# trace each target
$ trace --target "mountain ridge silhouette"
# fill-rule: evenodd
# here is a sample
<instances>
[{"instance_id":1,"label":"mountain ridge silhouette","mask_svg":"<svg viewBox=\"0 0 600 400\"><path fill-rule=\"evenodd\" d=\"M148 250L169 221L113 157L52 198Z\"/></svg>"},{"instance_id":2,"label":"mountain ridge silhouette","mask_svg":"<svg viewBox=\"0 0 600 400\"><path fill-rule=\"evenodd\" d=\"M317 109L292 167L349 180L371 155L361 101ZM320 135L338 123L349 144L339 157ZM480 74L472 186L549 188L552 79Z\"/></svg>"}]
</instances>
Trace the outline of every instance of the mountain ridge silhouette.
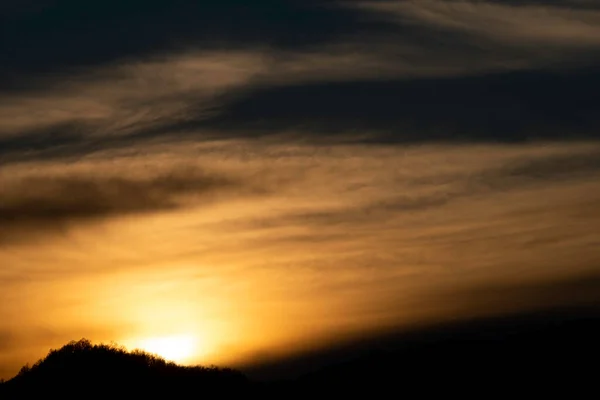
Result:
<instances>
[{"instance_id":1,"label":"mountain ridge silhouette","mask_svg":"<svg viewBox=\"0 0 600 400\"><path fill-rule=\"evenodd\" d=\"M178 398L218 396L225 398L244 396L267 398L336 397L356 394L377 398L393 394L399 397L434 397L456 395L463 398L530 397L563 396L569 398L597 397L600 391L597 385L595 364L600 357L600 310L595 307L580 309L567 309L549 312L529 313L449 324L396 337L387 337L351 353L349 349L343 350L348 357L324 360L313 357L304 363L311 368L288 378L258 379L248 370L241 371L213 366L181 366L140 350L131 352L115 345L93 345L86 339L71 342L30 366L25 366L15 377L0 385L0 399L24 399L57 396L64 399L92 397L129 398ZM270 368L285 368L285 362Z\"/></svg>"},{"instance_id":2,"label":"mountain ridge silhouette","mask_svg":"<svg viewBox=\"0 0 600 400\"><path fill-rule=\"evenodd\" d=\"M64 396L89 394L91 388L95 395L112 395L124 391L136 396L162 393L167 394L185 393L191 388L200 385L205 388L218 389L222 391L233 392L247 387L249 383L247 378L240 372L233 369L213 366L183 366L167 361L159 356L139 350L128 351L123 347L112 344L93 344L86 338L76 341L72 341L57 350L50 350L47 356L31 366L25 364L17 375L3 384L6 394L30 396L55 392Z\"/></svg>"}]
</instances>

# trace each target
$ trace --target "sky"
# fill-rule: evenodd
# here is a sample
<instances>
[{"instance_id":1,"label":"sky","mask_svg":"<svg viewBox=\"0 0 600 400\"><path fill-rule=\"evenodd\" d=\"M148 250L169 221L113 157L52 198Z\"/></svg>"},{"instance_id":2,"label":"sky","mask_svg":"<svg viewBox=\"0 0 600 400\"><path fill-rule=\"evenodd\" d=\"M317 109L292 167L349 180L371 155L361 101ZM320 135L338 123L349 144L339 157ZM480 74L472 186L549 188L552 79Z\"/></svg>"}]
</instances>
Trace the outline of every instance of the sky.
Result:
<instances>
[{"instance_id":1,"label":"sky","mask_svg":"<svg viewBox=\"0 0 600 400\"><path fill-rule=\"evenodd\" d=\"M439 322L564 306L600 304L600 4L591 0L379 0L145 1L4 0L0 5L0 378L8 378L52 349L80 338L154 351L183 363L211 363L238 367L290 356L350 339Z\"/></svg>"}]
</instances>

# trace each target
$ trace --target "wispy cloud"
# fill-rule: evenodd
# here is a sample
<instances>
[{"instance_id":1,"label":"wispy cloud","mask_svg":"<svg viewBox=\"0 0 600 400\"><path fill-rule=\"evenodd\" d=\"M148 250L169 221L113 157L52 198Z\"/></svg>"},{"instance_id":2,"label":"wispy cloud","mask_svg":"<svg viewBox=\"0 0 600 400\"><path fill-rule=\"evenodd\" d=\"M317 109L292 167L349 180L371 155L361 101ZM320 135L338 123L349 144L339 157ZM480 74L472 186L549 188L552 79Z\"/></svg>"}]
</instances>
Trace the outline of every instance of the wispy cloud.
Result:
<instances>
[{"instance_id":1,"label":"wispy cloud","mask_svg":"<svg viewBox=\"0 0 600 400\"><path fill-rule=\"evenodd\" d=\"M140 214L174 210L192 204L197 206L218 200L223 201L225 197L248 196L261 190L235 176L229 176L225 173L207 170L198 165L169 165L156 171L135 163L129 164L123 159L115 165L117 159L107 162L79 162L71 166L51 165L45 168L38 166L21 168L7 168L0 176L2 195L0 202L0 222L3 226L0 242L19 241L41 235L59 232L75 221L85 223L132 214ZM120 169L128 169L124 174Z\"/></svg>"},{"instance_id":2,"label":"wispy cloud","mask_svg":"<svg viewBox=\"0 0 600 400\"><path fill-rule=\"evenodd\" d=\"M207 109L214 105L206 103L227 90L245 85L256 74L265 70L265 59L260 53L244 52L235 53L214 52L203 54L185 54L178 56L168 56L164 59L140 61L89 71L80 75L65 76L38 91L6 96L0 99L0 135L17 135L25 131L71 123L79 125L79 129L89 135L121 135L160 124L162 119L170 120L182 116L189 107L196 107L196 113L202 108Z\"/></svg>"},{"instance_id":3,"label":"wispy cloud","mask_svg":"<svg viewBox=\"0 0 600 400\"><path fill-rule=\"evenodd\" d=\"M454 287L440 291L438 301L443 304L451 303L455 311L460 310L474 316L487 316L490 309L499 314L565 307L596 307L600 302L600 276L597 270L538 280L512 279L501 282L487 282L477 286L462 286L458 282Z\"/></svg>"},{"instance_id":4,"label":"wispy cloud","mask_svg":"<svg viewBox=\"0 0 600 400\"><path fill-rule=\"evenodd\" d=\"M156 130L162 126L182 123L192 118L196 121L209 118L219 112L221 106L239 94L258 86L294 84L310 81L358 79L379 74L389 75L395 72L393 66L376 53L355 53L334 46L330 49L320 49L297 53L280 53L259 49L251 51L208 52L194 51L115 65L72 75L63 76L37 89L0 97L0 136L16 145L22 136L24 143L21 148L27 149L29 141L39 142L44 132L49 132L53 138L50 142L57 142L57 136L65 138L71 135L88 139L124 136Z\"/></svg>"},{"instance_id":5,"label":"wispy cloud","mask_svg":"<svg viewBox=\"0 0 600 400\"><path fill-rule=\"evenodd\" d=\"M507 4L499 2L456 0L402 0L398 1L364 2L357 6L375 12L383 18L394 19L399 22L428 25L432 27L457 31L517 46L533 46L542 45L584 47L600 45L600 11L593 9L570 8L549 3L525 4Z\"/></svg>"},{"instance_id":6,"label":"wispy cloud","mask_svg":"<svg viewBox=\"0 0 600 400\"><path fill-rule=\"evenodd\" d=\"M191 122L195 123L215 117L241 96L268 88L320 83L395 80L472 75L492 72L552 67L563 62L585 64L585 57L576 62L574 56L545 45L580 49L587 58L590 47L600 45L600 10L538 4L516 5L487 2L426 0L419 1L352 2L340 8L351 7L364 13L396 21L397 27L389 26L388 30L361 28L361 35L349 33L301 47L276 47L260 43L242 48L216 50L192 44L183 50L152 54L46 75L42 82L23 91L13 90L0 97L0 138L13 140L4 147L27 149L32 138L44 137L44 132L52 132L52 139L74 137L81 139L135 135L145 135ZM472 35L457 37L439 32L438 28ZM22 146L14 145L21 136ZM289 121L294 126L303 121Z\"/></svg>"},{"instance_id":7,"label":"wispy cloud","mask_svg":"<svg viewBox=\"0 0 600 400\"><path fill-rule=\"evenodd\" d=\"M594 109L593 101L586 106L550 105L530 93L539 93L541 88L527 84L530 80L510 75L464 81L460 77L539 68L543 86L559 85L559 102L574 94L584 78L577 80L577 70L563 86L563 77L542 75L544 70L559 65L585 65L592 56L590 50L599 44L600 11L592 8L559 6L541 2L521 4L490 2L425 0L413 1L353 2L329 7L310 5L332 17L335 10L361 28L298 46L275 46L266 42L221 49L197 43L186 43L183 49L144 54L33 77L27 89L6 91L0 98L0 161L7 160L9 154L45 151L68 150L70 145L83 153L94 147L118 145L125 138L168 138L183 130L195 132L196 137L228 136L232 126L239 132L265 128L269 132L309 126L316 130L339 129L335 125L348 121L343 129L379 128L387 132L401 131L401 136L426 136L423 132L411 133L416 127L424 127L436 139L440 138L439 130L467 132L476 130L485 136L490 128L484 121L494 126L506 125L505 131L531 125L543 125L547 115L557 115L562 121L583 120L577 126L567 125L560 129L584 130L595 123L589 115ZM490 86L489 107L478 113L466 112L473 107L482 107L481 89ZM533 109L544 114L541 120L527 121L536 117L535 111L523 119L522 112ZM435 122L427 116L422 122L419 116L436 112L440 126L429 127ZM555 121L535 128L548 133ZM390 20L389 24L366 22ZM343 13L353 9L353 18ZM502 119L496 113L503 107ZM219 131L226 124L228 132Z\"/></svg>"}]
</instances>

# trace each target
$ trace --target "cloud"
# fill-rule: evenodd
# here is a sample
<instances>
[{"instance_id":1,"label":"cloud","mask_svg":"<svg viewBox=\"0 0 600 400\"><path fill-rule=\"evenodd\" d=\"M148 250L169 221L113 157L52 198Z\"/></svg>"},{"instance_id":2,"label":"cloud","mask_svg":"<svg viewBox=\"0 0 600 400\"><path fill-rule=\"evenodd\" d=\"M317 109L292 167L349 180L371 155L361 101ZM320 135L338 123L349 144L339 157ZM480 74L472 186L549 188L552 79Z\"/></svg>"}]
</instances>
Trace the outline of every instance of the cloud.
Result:
<instances>
[{"instance_id":1,"label":"cloud","mask_svg":"<svg viewBox=\"0 0 600 400\"><path fill-rule=\"evenodd\" d=\"M67 168L57 173L30 172L16 177L7 174L0 178L2 189L2 198L0 202L0 222L3 227L0 241L22 240L28 236L60 231L76 221L82 223L131 214L139 214L173 210L192 204L196 206L222 198L224 194L230 196L234 193L251 193L252 189L243 182L231 177L190 167L154 173L139 174L130 172L111 176L107 173L83 173Z\"/></svg>"},{"instance_id":2,"label":"cloud","mask_svg":"<svg viewBox=\"0 0 600 400\"><path fill-rule=\"evenodd\" d=\"M550 2L540 2L532 4L507 4L498 2L457 0L409 0L407 1L360 2L358 7L378 13L382 18L391 18L403 23L425 24L433 27L456 31L505 43L515 46L534 46L541 45L583 47L600 47L600 10L572 7L568 6L577 6L577 2L569 3L567 7L554 5Z\"/></svg>"},{"instance_id":3,"label":"cloud","mask_svg":"<svg viewBox=\"0 0 600 400\"><path fill-rule=\"evenodd\" d=\"M561 180L570 180L586 178L594 175L600 173L600 149L590 144L590 148L574 154L560 154L537 158L516 160L499 169L491 174L487 173L482 174L480 181L493 187L498 185L513 186L521 184L547 183L552 182L556 183Z\"/></svg>"},{"instance_id":4,"label":"cloud","mask_svg":"<svg viewBox=\"0 0 600 400\"><path fill-rule=\"evenodd\" d=\"M264 70L264 57L260 53L246 52L222 52L216 51L202 54L188 54L169 56L164 59L140 61L115 65L81 74L64 77L65 82L58 81L40 91L24 92L19 95L11 94L0 99L0 136L14 136L29 130L39 130L62 125L73 125L88 136L115 136L161 124L162 119L171 120L182 117L189 106L203 104L208 114L211 105L205 104L210 100L214 101L216 96L229 89L245 85L253 75Z\"/></svg>"},{"instance_id":5,"label":"cloud","mask_svg":"<svg viewBox=\"0 0 600 400\"><path fill-rule=\"evenodd\" d=\"M592 137L597 131L597 103L593 94L599 89L593 45L598 10L584 7L560 7L553 3L533 2L518 6L511 3L424 0L420 1L331 3L320 1L301 3L287 0L269 10L259 5L248 10L269 20L269 28L288 39L273 43L249 22L233 30L225 29L210 37L218 44L209 44L196 28L181 33L187 40L178 48L166 43L143 47L147 36L140 37L140 48L122 48L105 60L85 61L76 57L86 52L73 52L73 60L62 60L73 68L36 72L20 66L24 79L12 78L0 99L0 164L33 157L84 154L99 148L127 146L150 140L178 140L182 135L201 140L220 138L263 136L290 130L305 130L304 136L343 140L353 135L372 141L401 143L427 141L504 141L562 137L566 131L573 138ZM41 10L7 16L9 30L19 31L39 17L40 21L81 13L106 28L105 14L89 15L82 8L51 4ZM175 13L170 15L224 18L228 10L236 14L240 9L218 5L206 8L158 2L147 10L150 21L159 17L158 11ZM291 26L281 27L270 14L288 16L299 15L289 23L302 25L300 42L290 40ZM136 27L145 18L124 10L124 21ZM256 42L243 35L247 30L258 34ZM319 22L314 37L306 26ZM559 46L532 46L542 40ZM68 34L57 25L57 37ZM173 32L156 32L169 38ZM5 76L14 75L9 66ZM104 10L101 3L92 6Z\"/></svg>"},{"instance_id":6,"label":"cloud","mask_svg":"<svg viewBox=\"0 0 600 400\"><path fill-rule=\"evenodd\" d=\"M203 193L226 187L232 182L212 177L172 176L159 177L144 181L137 181L120 178L52 178L48 179L33 178L20 181L17 187L7 188L0 211L0 218L4 223L14 221L60 220L72 218L100 217L114 214L167 209L177 206L174 197L186 192Z\"/></svg>"},{"instance_id":7,"label":"cloud","mask_svg":"<svg viewBox=\"0 0 600 400\"><path fill-rule=\"evenodd\" d=\"M245 50L192 50L124 62L55 77L40 88L8 93L0 98L0 138L9 146L16 147L21 136L25 144L47 132L68 136L70 131L89 138L122 136L147 133L191 121L209 120L246 93L262 89L322 83L368 81L383 81L394 78L460 75L469 71L462 65L437 64L438 57L429 56L419 61L414 60L422 50L410 45L375 44L367 42L334 43L296 51L277 51L259 47ZM479 62L485 71L487 63Z\"/></svg>"},{"instance_id":8,"label":"cloud","mask_svg":"<svg viewBox=\"0 0 600 400\"><path fill-rule=\"evenodd\" d=\"M32 7L26 7L22 4L5 4L5 31L15 46L28 44L32 46L27 52L20 48L9 49L12 60L7 57L8 65L18 65L29 64L35 61L43 63L45 68L51 66L62 67L88 65L96 65L116 59L168 52L173 49L191 46L237 48L262 44L282 48L297 48L307 44L326 41L346 32L352 32L360 22L357 13L332 7L333 2L320 0L299 1L295 0L271 1L250 6L243 5L236 0L208 1L201 4L178 0L173 1L159 0L150 3L138 0L133 0L124 8L120 2L113 0L104 1L92 0L84 7L75 2L28 1ZM36 69L37 65L27 65L28 69ZM121 40L126 31L128 40ZM85 29L92 23L95 29ZM38 30L32 29L37 24Z\"/></svg>"},{"instance_id":9,"label":"cloud","mask_svg":"<svg viewBox=\"0 0 600 400\"><path fill-rule=\"evenodd\" d=\"M358 53L342 46L333 46L299 53L279 53L262 49L227 51L193 51L118 64L68 75L37 88L0 96L0 161L6 162L18 155L60 152L112 146L178 133L174 127L209 119L220 113L223 106L253 88L267 86L283 86L294 83L352 79L361 79L366 76L396 74L395 68L376 53ZM211 132L207 132L205 136L210 139Z\"/></svg>"},{"instance_id":10,"label":"cloud","mask_svg":"<svg viewBox=\"0 0 600 400\"><path fill-rule=\"evenodd\" d=\"M472 316L481 315L489 316L559 308L598 307L600 303L600 276L596 267L589 271L571 276L561 276L539 281L528 281L524 280L514 281L488 282L461 288L459 284L455 288L438 293L439 297L435 300L441 304L448 304L451 298L454 309Z\"/></svg>"},{"instance_id":11,"label":"cloud","mask_svg":"<svg viewBox=\"0 0 600 400\"><path fill-rule=\"evenodd\" d=\"M244 132L261 135L289 130L302 130L306 137L326 137L332 140L384 143L461 142L513 142L544 139L565 140L597 137L597 111L600 107L594 95L600 86L597 72L592 67L562 72L542 70L516 71L471 76L351 81L288 85L283 87L259 87L222 106L221 113L190 125L187 129L213 129L239 135Z\"/></svg>"},{"instance_id":12,"label":"cloud","mask_svg":"<svg viewBox=\"0 0 600 400\"><path fill-rule=\"evenodd\" d=\"M520 68L543 61L547 65L553 65L559 58L573 63L573 57L534 51L530 47L524 52L507 51L501 47L466 39L459 28L476 30L503 29L513 36L561 38L566 35L566 40L577 38L579 42L593 42L595 15L592 9L557 7L554 2L538 2L521 7L489 2L371 2L315 0L301 1L293 0L271 1L246 7L233 0L209 1L197 4L181 1L155 1L151 4L135 1L124 8L114 1L93 1L83 7L72 2L29 1L25 4L7 4L1 17L7 40L1 46L3 72L0 85L6 92L17 92L57 80L62 81L85 70L97 70L133 61L161 58L188 52L218 52L235 54L250 49L261 49L284 56L294 63L297 56L318 53L318 59L311 62L326 65L329 61L350 65L354 58L371 58L368 64L380 74L390 72L392 62L398 72L405 71L415 75L509 68ZM553 23L561 29L558 33L526 23L531 19L546 25ZM385 21L400 13L403 20ZM431 14L442 16L430 22L426 17ZM506 16L516 14L516 20L505 21ZM439 25L455 27L440 32ZM456 14L468 20L455 22ZM387 19L372 19L373 15L383 16ZM340 59L338 51L346 53ZM126 33L128 41L121 40Z\"/></svg>"},{"instance_id":13,"label":"cloud","mask_svg":"<svg viewBox=\"0 0 600 400\"><path fill-rule=\"evenodd\" d=\"M450 156L446 162L452 163L456 168L415 171L407 176L397 177L386 184L396 186L399 190L388 190L385 195L364 190L364 196L359 196L361 189L372 189L378 185L361 181L361 177L355 177L356 182L347 182L342 190L349 194L356 192L356 202L347 202L345 206L298 212L256 222L258 227L269 228L284 224L297 225L315 225L320 229L337 226L351 229L358 224L370 225L389 222L393 215L424 214L452 208L454 205L497 194L518 193L548 187L589 182L600 176L600 148L594 144L589 145L562 150L555 147L546 149L542 147L535 152L531 149L521 154L507 150L487 153L488 162L481 160L469 166L469 161L455 159ZM318 237L333 238L334 232L320 231L317 237L308 235L304 240L318 241ZM590 201L594 202L600 192L599 188L589 187ZM299 240L293 234L290 238L283 236L278 240Z\"/></svg>"}]
</instances>

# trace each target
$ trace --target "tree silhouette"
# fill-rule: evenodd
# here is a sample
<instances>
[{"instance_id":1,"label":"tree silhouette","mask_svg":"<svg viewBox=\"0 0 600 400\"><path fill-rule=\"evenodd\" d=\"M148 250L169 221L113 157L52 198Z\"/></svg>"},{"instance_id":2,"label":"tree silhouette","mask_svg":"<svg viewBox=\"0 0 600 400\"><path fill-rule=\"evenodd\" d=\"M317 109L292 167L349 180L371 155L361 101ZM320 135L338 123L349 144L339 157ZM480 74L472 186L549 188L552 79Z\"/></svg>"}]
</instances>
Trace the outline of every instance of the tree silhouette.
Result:
<instances>
[{"instance_id":1,"label":"tree silhouette","mask_svg":"<svg viewBox=\"0 0 600 400\"><path fill-rule=\"evenodd\" d=\"M568 309L563 312L532 313L442 325L381 337L364 348L360 343L321 357L333 357L325 364L318 365L318 358L306 358L311 372L296 375L288 380L264 382L251 382L239 371L211 366L184 367L139 350L130 352L116 345L94 345L85 339L71 342L57 350L51 350L46 357L31 365L25 365L15 377L0 385L0 399L58 398L63 399L98 398L191 398L212 397L231 398L240 396L278 399L285 398L355 397L361 395L371 398L398 397L422 397L426 398L453 397L475 399L485 398L516 397L538 398L556 396L567 398L599 398L595 363L600 357L600 315L596 311ZM285 370L286 362L273 365L274 370ZM334 361L336 353L350 356Z\"/></svg>"},{"instance_id":2,"label":"tree silhouette","mask_svg":"<svg viewBox=\"0 0 600 400\"><path fill-rule=\"evenodd\" d=\"M94 345L87 339L71 342L57 350L50 350L47 356L30 366L26 363L14 378L3 384L5 390L14 395L25 396L54 394L68 397L105 395L120 396L125 395L140 396L161 394L168 395L184 394L193 389L216 390L220 392L235 392L246 388L248 381L244 375L236 370L211 366L180 366L172 362L167 362L161 357L138 350L130 352L124 348L115 345L99 344Z\"/></svg>"}]
</instances>

